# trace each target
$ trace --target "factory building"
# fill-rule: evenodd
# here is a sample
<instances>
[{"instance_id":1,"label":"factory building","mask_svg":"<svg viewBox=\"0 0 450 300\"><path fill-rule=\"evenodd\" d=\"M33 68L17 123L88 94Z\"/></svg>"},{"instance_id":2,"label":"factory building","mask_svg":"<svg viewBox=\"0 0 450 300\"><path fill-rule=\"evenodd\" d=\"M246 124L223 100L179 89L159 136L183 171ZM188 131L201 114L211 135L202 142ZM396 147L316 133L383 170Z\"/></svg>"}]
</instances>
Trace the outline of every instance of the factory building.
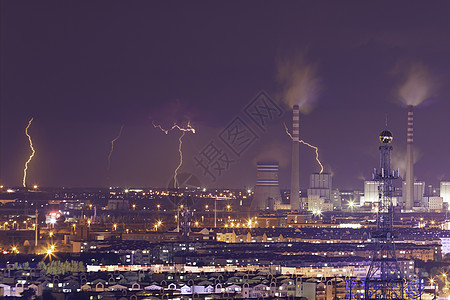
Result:
<instances>
[{"instance_id":1,"label":"factory building","mask_svg":"<svg viewBox=\"0 0 450 300\"><path fill-rule=\"evenodd\" d=\"M418 181L413 183L413 205L412 209L415 210L419 210L424 209L428 206L427 204L427 200L425 196L426 192L426 185L424 181ZM408 185L406 181L404 181L402 187L402 201L405 205L405 210L409 210L407 209L406 208L406 204L407 200L406 198L408 189Z\"/></svg>"},{"instance_id":2,"label":"factory building","mask_svg":"<svg viewBox=\"0 0 450 300\"><path fill-rule=\"evenodd\" d=\"M274 210L275 204L276 202L278 206L281 202L281 195L279 187L279 181L278 177L279 167L278 163L270 162L272 163L259 162L257 165L257 181L251 207L254 210Z\"/></svg>"},{"instance_id":3,"label":"factory building","mask_svg":"<svg viewBox=\"0 0 450 300\"><path fill-rule=\"evenodd\" d=\"M379 182L377 181L364 181L364 197L361 197L361 203L359 204L363 205L365 203L374 203L379 201Z\"/></svg>"},{"instance_id":4,"label":"factory building","mask_svg":"<svg viewBox=\"0 0 450 300\"><path fill-rule=\"evenodd\" d=\"M314 173L310 175L310 186L307 190L308 200L308 210L311 211L315 210L326 211L333 211L332 190L332 175L328 173Z\"/></svg>"},{"instance_id":5,"label":"factory building","mask_svg":"<svg viewBox=\"0 0 450 300\"><path fill-rule=\"evenodd\" d=\"M450 182L446 181L442 181L441 183L440 181L440 197L442 197L444 203L447 203L448 206L450 202Z\"/></svg>"},{"instance_id":6,"label":"factory building","mask_svg":"<svg viewBox=\"0 0 450 300\"><path fill-rule=\"evenodd\" d=\"M443 210L444 206L443 199L442 197L432 196L430 197L425 197L423 198L427 200L427 207L429 211L435 211L439 212Z\"/></svg>"},{"instance_id":7,"label":"factory building","mask_svg":"<svg viewBox=\"0 0 450 300\"><path fill-rule=\"evenodd\" d=\"M312 195L316 195L323 198L327 201L331 201L332 187L332 175L328 173L314 173L310 175L310 183L308 191L307 189L307 194L308 196Z\"/></svg>"}]
</instances>

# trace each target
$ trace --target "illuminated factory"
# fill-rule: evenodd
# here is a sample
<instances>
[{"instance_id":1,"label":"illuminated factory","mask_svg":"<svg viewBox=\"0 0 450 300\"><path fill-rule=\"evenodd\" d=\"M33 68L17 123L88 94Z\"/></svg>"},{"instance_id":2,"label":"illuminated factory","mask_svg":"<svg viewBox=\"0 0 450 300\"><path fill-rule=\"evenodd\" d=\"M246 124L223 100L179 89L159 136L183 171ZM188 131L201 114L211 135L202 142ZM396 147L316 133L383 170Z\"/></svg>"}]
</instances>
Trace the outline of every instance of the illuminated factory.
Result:
<instances>
[{"instance_id":1,"label":"illuminated factory","mask_svg":"<svg viewBox=\"0 0 450 300\"><path fill-rule=\"evenodd\" d=\"M333 210L332 195L332 175L328 173L314 173L310 175L310 186L307 191L308 201L308 210L314 212L331 211Z\"/></svg>"},{"instance_id":2,"label":"illuminated factory","mask_svg":"<svg viewBox=\"0 0 450 300\"><path fill-rule=\"evenodd\" d=\"M331 200L332 188L332 175L328 173L314 173L310 175L310 187L307 191L308 197L314 195L324 198L324 200L329 201Z\"/></svg>"}]
</instances>

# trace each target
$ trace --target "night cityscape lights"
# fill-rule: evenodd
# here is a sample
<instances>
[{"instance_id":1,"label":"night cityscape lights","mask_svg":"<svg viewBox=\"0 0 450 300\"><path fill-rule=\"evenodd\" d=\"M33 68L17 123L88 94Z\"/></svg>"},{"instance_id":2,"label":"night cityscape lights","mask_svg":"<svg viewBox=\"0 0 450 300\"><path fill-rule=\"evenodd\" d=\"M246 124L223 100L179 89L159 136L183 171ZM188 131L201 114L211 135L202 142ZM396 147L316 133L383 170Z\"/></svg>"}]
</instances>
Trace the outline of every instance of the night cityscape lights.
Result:
<instances>
[{"instance_id":1,"label":"night cityscape lights","mask_svg":"<svg viewBox=\"0 0 450 300\"><path fill-rule=\"evenodd\" d=\"M449 78L450 32L449 4L442 1L375 2L351 3L340 1L165 1L70 1L0 1L0 97L1 109L0 160L0 299L58 300L239 299L355 300L450 300L450 141L448 137L450 102Z\"/></svg>"}]
</instances>

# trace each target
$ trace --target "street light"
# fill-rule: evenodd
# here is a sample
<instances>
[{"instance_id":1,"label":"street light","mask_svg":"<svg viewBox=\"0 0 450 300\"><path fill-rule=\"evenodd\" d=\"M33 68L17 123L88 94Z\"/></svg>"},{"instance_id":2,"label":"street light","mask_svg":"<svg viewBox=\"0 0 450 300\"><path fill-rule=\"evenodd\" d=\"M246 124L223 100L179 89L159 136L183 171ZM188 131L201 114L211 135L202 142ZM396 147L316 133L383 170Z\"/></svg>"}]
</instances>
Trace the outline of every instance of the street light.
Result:
<instances>
[{"instance_id":1,"label":"street light","mask_svg":"<svg viewBox=\"0 0 450 300\"><path fill-rule=\"evenodd\" d=\"M348 204L348 206L350 209L352 211L355 205L354 201L349 201Z\"/></svg>"},{"instance_id":2,"label":"street light","mask_svg":"<svg viewBox=\"0 0 450 300\"><path fill-rule=\"evenodd\" d=\"M50 262L52 260L52 256L55 254L53 254L55 251L55 247L54 245L50 245L50 247L45 250L46 255L44 256L49 257Z\"/></svg>"},{"instance_id":3,"label":"street light","mask_svg":"<svg viewBox=\"0 0 450 300\"><path fill-rule=\"evenodd\" d=\"M434 288L434 295L433 300L436 300L436 281L432 278L431 280L430 278L430 283Z\"/></svg>"},{"instance_id":4,"label":"street light","mask_svg":"<svg viewBox=\"0 0 450 300\"><path fill-rule=\"evenodd\" d=\"M448 291L448 287L447 274L445 273L443 273L441 274L444 280L444 283L445 285L443 289L444 290L447 292Z\"/></svg>"}]
</instances>

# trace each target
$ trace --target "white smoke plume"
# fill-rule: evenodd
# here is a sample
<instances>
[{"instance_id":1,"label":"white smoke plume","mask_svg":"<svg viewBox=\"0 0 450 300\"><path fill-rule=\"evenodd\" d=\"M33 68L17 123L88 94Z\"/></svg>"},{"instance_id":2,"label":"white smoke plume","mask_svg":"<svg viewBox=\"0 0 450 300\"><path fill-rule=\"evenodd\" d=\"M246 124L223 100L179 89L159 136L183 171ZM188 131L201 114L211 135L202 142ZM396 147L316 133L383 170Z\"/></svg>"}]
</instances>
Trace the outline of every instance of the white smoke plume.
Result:
<instances>
[{"instance_id":1,"label":"white smoke plume","mask_svg":"<svg viewBox=\"0 0 450 300\"><path fill-rule=\"evenodd\" d=\"M428 68L423 63L417 62L407 64L403 63L398 63L393 70L393 74L400 77L401 81L396 90L398 99L405 105L410 105L417 106L426 100L434 96L436 92L438 85L435 78L431 74Z\"/></svg>"},{"instance_id":2,"label":"white smoke plume","mask_svg":"<svg viewBox=\"0 0 450 300\"><path fill-rule=\"evenodd\" d=\"M289 155L290 149L289 147L281 147L279 142L272 142L274 143L267 144L263 147L261 147L261 151L257 154L253 160L253 164L256 166L258 162L278 162L280 168L288 168L290 161Z\"/></svg>"},{"instance_id":3,"label":"white smoke plume","mask_svg":"<svg viewBox=\"0 0 450 300\"><path fill-rule=\"evenodd\" d=\"M398 150L392 152L391 157L392 169L399 169L399 174L401 178L405 179L407 162L406 150ZM419 151L417 149L413 149L413 162L415 165L418 161L421 155Z\"/></svg>"},{"instance_id":4,"label":"white smoke plume","mask_svg":"<svg viewBox=\"0 0 450 300\"><path fill-rule=\"evenodd\" d=\"M317 71L317 64L308 63L304 53L300 53L290 58L281 58L277 59L277 79L283 88L282 98L289 108L296 104L299 106L302 113L309 113L312 109L321 89L321 80L318 76Z\"/></svg>"}]
</instances>

